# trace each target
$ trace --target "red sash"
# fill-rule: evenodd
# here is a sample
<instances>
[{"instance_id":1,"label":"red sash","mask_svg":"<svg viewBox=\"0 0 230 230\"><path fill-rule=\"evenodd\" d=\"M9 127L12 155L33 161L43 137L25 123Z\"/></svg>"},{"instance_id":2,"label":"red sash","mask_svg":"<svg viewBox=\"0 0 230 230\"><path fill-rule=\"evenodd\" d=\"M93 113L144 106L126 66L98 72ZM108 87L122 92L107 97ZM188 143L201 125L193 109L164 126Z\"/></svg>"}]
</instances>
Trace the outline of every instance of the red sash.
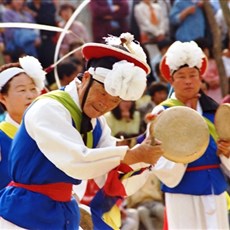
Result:
<instances>
[{"instance_id":1,"label":"red sash","mask_svg":"<svg viewBox=\"0 0 230 230\"><path fill-rule=\"evenodd\" d=\"M219 164L215 164L211 165L206 165L200 166L190 167L185 170L188 172L201 170L204 170L218 168L220 167Z\"/></svg>"},{"instance_id":2,"label":"red sash","mask_svg":"<svg viewBox=\"0 0 230 230\"><path fill-rule=\"evenodd\" d=\"M72 190L72 184L66 183L57 183L38 185L30 185L18 183L11 181L8 186L12 186L26 189L30 191L40 193L47 196L56 201L64 202L68 202L71 200Z\"/></svg>"}]
</instances>

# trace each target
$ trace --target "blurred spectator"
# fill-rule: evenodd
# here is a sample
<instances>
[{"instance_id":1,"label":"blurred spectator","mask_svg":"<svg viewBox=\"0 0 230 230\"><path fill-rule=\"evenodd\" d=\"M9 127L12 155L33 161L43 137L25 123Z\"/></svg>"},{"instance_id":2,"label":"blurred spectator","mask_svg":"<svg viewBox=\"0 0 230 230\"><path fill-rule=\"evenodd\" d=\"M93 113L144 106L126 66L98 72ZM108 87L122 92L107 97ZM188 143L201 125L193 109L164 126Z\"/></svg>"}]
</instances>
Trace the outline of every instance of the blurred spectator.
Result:
<instances>
[{"instance_id":1,"label":"blurred spectator","mask_svg":"<svg viewBox=\"0 0 230 230\"><path fill-rule=\"evenodd\" d=\"M205 37L206 25L205 15L202 8L203 3L199 0L175 0L173 5L170 11L170 23L173 28L175 34L173 36L174 39L177 40L184 42L194 40L200 37Z\"/></svg>"},{"instance_id":2,"label":"blurred spectator","mask_svg":"<svg viewBox=\"0 0 230 230\"><path fill-rule=\"evenodd\" d=\"M146 43L157 42L163 40L165 37L167 29L166 26L166 21L162 12L161 6L157 3L154 3L150 0L141 0L140 3L136 4L134 10L134 14L138 25L140 30L140 42L144 44Z\"/></svg>"},{"instance_id":3,"label":"blurred spectator","mask_svg":"<svg viewBox=\"0 0 230 230\"><path fill-rule=\"evenodd\" d=\"M133 208L127 208L127 203L126 198L120 206L121 213L121 217L122 221L121 230L139 230L139 217L137 209Z\"/></svg>"},{"instance_id":4,"label":"blurred spectator","mask_svg":"<svg viewBox=\"0 0 230 230\"><path fill-rule=\"evenodd\" d=\"M85 60L81 52L81 49L80 49L78 50L71 55L70 54L70 58L73 62L77 62L77 65L79 61L82 65L83 68L85 65ZM76 41L74 42L72 42L69 47L69 52L78 48L83 45L81 44L83 43Z\"/></svg>"},{"instance_id":5,"label":"blurred spectator","mask_svg":"<svg viewBox=\"0 0 230 230\"><path fill-rule=\"evenodd\" d=\"M208 39L203 38L199 38L195 40L198 45L203 51L208 59L208 65L206 70L202 77L207 83L209 87L206 93L209 96L217 102L220 103L222 98L222 94L220 86L220 79L217 66L216 61L213 56L212 51L211 45Z\"/></svg>"},{"instance_id":6,"label":"blurred spectator","mask_svg":"<svg viewBox=\"0 0 230 230\"><path fill-rule=\"evenodd\" d=\"M226 75L229 79L230 77L230 40L228 37L227 40L227 47L223 50L222 57L223 62L225 69Z\"/></svg>"},{"instance_id":7,"label":"blurred spectator","mask_svg":"<svg viewBox=\"0 0 230 230\"><path fill-rule=\"evenodd\" d=\"M159 52L157 55L153 56L153 58L151 60L151 65L152 71L154 74L154 78L157 80L155 81L159 81L161 80L158 73L156 71L156 64L160 62L161 60L161 59L166 52L169 47L172 43L173 42L169 39L167 38L160 41L156 43L158 44L156 44L158 48Z\"/></svg>"},{"instance_id":8,"label":"blurred spectator","mask_svg":"<svg viewBox=\"0 0 230 230\"><path fill-rule=\"evenodd\" d=\"M108 124L111 129L111 134L115 137L118 133L122 132L131 137L132 136L138 135L140 131L140 125L141 121L140 116L140 112L136 110L135 103L134 101L121 101L119 105L114 109L112 111L105 114L105 117Z\"/></svg>"},{"instance_id":9,"label":"blurred spectator","mask_svg":"<svg viewBox=\"0 0 230 230\"><path fill-rule=\"evenodd\" d=\"M163 223L163 215L164 211L163 194L160 188L161 187L159 179L152 173L150 173L146 182L143 187L134 194L128 197L127 200L127 207L137 209L140 221L141 227L143 227L139 229L149 230L160 229L162 229Z\"/></svg>"},{"instance_id":10,"label":"blurred spectator","mask_svg":"<svg viewBox=\"0 0 230 230\"><path fill-rule=\"evenodd\" d=\"M216 21L220 29L221 33L222 40L224 48L229 44L226 43L228 32L228 27L225 20L223 13L222 8L219 8L215 15ZM228 6L230 10L230 0L228 0Z\"/></svg>"},{"instance_id":11,"label":"blurred spectator","mask_svg":"<svg viewBox=\"0 0 230 230\"><path fill-rule=\"evenodd\" d=\"M45 25L56 26L56 8L53 2L54 1L31 0L33 1L28 2L27 5L27 10L32 13L35 19L36 23ZM38 57L42 65L45 68L53 64L56 44L56 32L41 30L40 29L41 39L41 45L37 48L38 53ZM54 79L54 74L53 72L49 72L46 77L48 82L48 84L52 84L55 80Z\"/></svg>"},{"instance_id":12,"label":"blurred spectator","mask_svg":"<svg viewBox=\"0 0 230 230\"><path fill-rule=\"evenodd\" d=\"M166 84L162 82L153 82L148 88L148 95L150 95L151 99L152 100L148 102L139 107L138 111L140 112L141 116L141 132L144 132L146 129L147 121L145 121L145 118L146 114L150 113L156 105L160 104L163 101L167 99L168 93L168 89L167 84Z\"/></svg>"},{"instance_id":13,"label":"blurred spectator","mask_svg":"<svg viewBox=\"0 0 230 230\"><path fill-rule=\"evenodd\" d=\"M173 1L171 0L164 0L162 1L156 0L160 6L162 10L162 14L164 18L164 20L166 31L166 37L169 38L170 36L170 29L169 16L170 10L172 6Z\"/></svg>"},{"instance_id":14,"label":"blurred spectator","mask_svg":"<svg viewBox=\"0 0 230 230\"><path fill-rule=\"evenodd\" d=\"M85 42L89 42L89 35L86 27L79 21L77 21L75 20L70 27L69 30L70 30L75 34L69 33L71 34L66 34L62 42L60 52L60 56L63 56L70 51L70 44L79 42L78 43L82 44ZM59 22L58 25L63 28L70 18L74 12L75 11L75 7L71 4L69 3L65 3L61 5L60 4L59 13L60 18L61 16L62 21Z\"/></svg>"},{"instance_id":15,"label":"blurred spectator","mask_svg":"<svg viewBox=\"0 0 230 230\"><path fill-rule=\"evenodd\" d=\"M128 27L127 18L127 17L129 13L129 7L128 0L107 0L101 1L95 0L91 0L90 4L90 8L92 15L92 28L93 38L94 42L105 42L102 38L108 35L108 34L112 34L115 36L119 36L121 33L129 31Z\"/></svg>"},{"instance_id":16,"label":"blurred spectator","mask_svg":"<svg viewBox=\"0 0 230 230\"><path fill-rule=\"evenodd\" d=\"M3 32L4 43L5 45L6 51L11 52L15 50L16 49L22 49L26 54L38 57L36 48L41 45L40 35L38 30L19 28L6 28ZM32 15L24 8L25 4L25 0L9 0L5 9L2 13L2 21L5 22L15 22L34 23L35 21Z\"/></svg>"},{"instance_id":17,"label":"blurred spectator","mask_svg":"<svg viewBox=\"0 0 230 230\"><path fill-rule=\"evenodd\" d=\"M60 63L57 67L57 71L61 86L65 86L69 84L78 74L79 73L80 73L82 69L81 67L81 63L79 61L78 65L75 63L71 61L65 61L67 62ZM54 83L50 86L50 90L53 90L58 89L57 85L58 84Z\"/></svg>"},{"instance_id":18,"label":"blurred spectator","mask_svg":"<svg viewBox=\"0 0 230 230\"><path fill-rule=\"evenodd\" d=\"M19 48L18 48L14 50L10 52L9 52L5 50L3 52L3 56L4 64L10 63L13 62L17 62L19 58L25 56L26 54L23 49Z\"/></svg>"},{"instance_id":19,"label":"blurred spectator","mask_svg":"<svg viewBox=\"0 0 230 230\"><path fill-rule=\"evenodd\" d=\"M157 64L156 62L155 69L156 74L159 78L159 81L165 83L167 85L168 89L168 92L170 90L171 86L171 84L165 80L165 79L162 75L161 71L160 70L160 62L158 62Z\"/></svg>"},{"instance_id":20,"label":"blurred spectator","mask_svg":"<svg viewBox=\"0 0 230 230\"><path fill-rule=\"evenodd\" d=\"M130 18L129 25L130 31L134 36L137 41L140 41L140 30L135 17L134 13L135 5L139 3L142 0L132 0L134 1L130 1L131 6L130 9L130 13L129 20Z\"/></svg>"}]
</instances>

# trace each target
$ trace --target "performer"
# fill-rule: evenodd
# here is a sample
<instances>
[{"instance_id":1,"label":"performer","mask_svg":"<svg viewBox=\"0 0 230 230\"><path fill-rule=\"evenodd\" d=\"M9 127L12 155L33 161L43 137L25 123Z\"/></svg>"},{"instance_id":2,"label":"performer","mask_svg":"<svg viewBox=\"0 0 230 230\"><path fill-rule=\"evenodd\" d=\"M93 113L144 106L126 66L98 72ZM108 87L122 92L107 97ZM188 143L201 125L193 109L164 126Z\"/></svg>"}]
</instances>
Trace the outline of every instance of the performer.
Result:
<instances>
[{"instance_id":1,"label":"performer","mask_svg":"<svg viewBox=\"0 0 230 230\"><path fill-rule=\"evenodd\" d=\"M1 189L8 185L11 180L8 170L8 157L12 141L22 119L25 110L40 93L40 92L44 86L45 74L46 74L42 69L40 62L35 58L31 56L26 56L19 59L19 63L12 63L1 66L0 71L0 101L1 105L6 112L5 120L0 123L0 189Z\"/></svg>"},{"instance_id":2,"label":"performer","mask_svg":"<svg viewBox=\"0 0 230 230\"><path fill-rule=\"evenodd\" d=\"M227 185L221 168L221 164L230 170L230 140L219 140L214 125L214 117L218 104L200 90L202 82L201 75L204 73L207 66L207 59L202 51L194 41L181 43L183 42L176 41L170 47L163 58L160 67L162 73L166 80L169 81L174 89L174 92L171 97L153 109L152 113L156 115L161 111L173 106L188 106L199 112L204 118L208 125L210 133L210 139L209 144L204 154L198 159L188 164L176 163L161 157L158 161L153 170L163 184L162 189L165 194L166 211L167 215L168 229L229 229L227 207L225 192Z\"/></svg>"},{"instance_id":3,"label":"performer","mask_svg":"<svg viewBox=\"0 0 230 230\"><path fill-rule=\"evenodd\" d=\"M136 191L144 182L148 169L144 170L140 167L155 163L162 154L161 145L151 146L148 141L131 149L126 146L116 146L116 140L112 138L110 129L102 115L117 106L121 100L137 100L142 94L146 86L146 77L149 72L149 67L146 63L146 56L141 47L133 41L133 35L126 33L118 37L110 37L106 39L107 44L91 43L85 44L81 51L88 62L87 69L83 74L82 80L76 79L62 90L53 91L38 97L26 112L19 130L12 144L12 149L9 159L9 170L13 180L10 185L0 192L0 214L1 218L0 225L1 229L13 227L32 229L79 229L79 221L80 217L78 205L75 199L71 198L72 184L80 184L82 179L98 178L99 187L103 186L108 173L118 166L116 182L124 174L120 168L144 171L133 178L127 178L121 181L119 189L125 190L127 195ZM110 184L113 185L113 179Z\"/></svg>"}]
</instances>

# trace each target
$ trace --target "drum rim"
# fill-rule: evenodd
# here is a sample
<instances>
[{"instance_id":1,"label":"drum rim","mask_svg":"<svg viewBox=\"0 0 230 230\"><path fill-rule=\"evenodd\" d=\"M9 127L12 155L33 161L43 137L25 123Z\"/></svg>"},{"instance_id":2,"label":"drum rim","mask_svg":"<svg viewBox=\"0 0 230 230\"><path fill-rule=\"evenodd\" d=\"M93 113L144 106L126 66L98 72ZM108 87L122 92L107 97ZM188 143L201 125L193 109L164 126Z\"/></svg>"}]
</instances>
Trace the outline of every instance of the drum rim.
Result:
<instances>
[{"instance_id":1,"label":"drum rim","mask_svg":"<svg viewBox=\"0 0 230 230\"><path fill-rule=\"evenodd\" d=\"M230 115L230 103L222 103L224 104L220 104L216 111L214 119L214 123L218 137L222 138L223 139L230 139L230 134L229 132L229 137L223 136L222 134L219 126L221 125L219 124L223 122L223 120L218 118L220 117L220 116L224 108L225 112L226 110L225 111L226 107L229 112ZM224 127L226 127L226 122L224 121ZM221 126L222 128L222 125Z\"/></svg>"}]
</instances>

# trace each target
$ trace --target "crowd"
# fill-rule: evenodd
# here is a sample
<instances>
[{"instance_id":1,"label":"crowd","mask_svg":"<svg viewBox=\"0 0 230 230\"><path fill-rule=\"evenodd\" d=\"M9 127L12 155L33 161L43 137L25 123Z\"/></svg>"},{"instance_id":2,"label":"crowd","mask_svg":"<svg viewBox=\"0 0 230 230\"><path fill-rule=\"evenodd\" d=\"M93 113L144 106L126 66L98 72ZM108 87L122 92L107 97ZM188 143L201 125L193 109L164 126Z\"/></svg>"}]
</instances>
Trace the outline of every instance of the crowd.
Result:
<instances>
[{"instance_id":1,"label":"crowd","mask_svg":"<svg viewBox=\"0 0 230 230\"><path fill-rule=\"evenodd\" d=\"M0 220L0 229L9 227L59 229L75 229L75 224L79 225L79 211L75 201L91 206L91 213L96 229L148 230L153 229L229 229L227 200L228 196L228 178L230 147L229 140L218 139L214 125L214 114L221 103L230 103L230 90L226 96L222 94L220 77L217 64L212 52L213 40L202 0L91 0L69 27L72 32L65 35L58 51L58 59L65 58L56 66L59 82L55 80L54 57L61 34L56 31L20 28L0 28L0 102L1 106L0 141L0 208ZM149 121L161 112L175 106L187 105L197 111L206 119L210 134L210 142L203 156L191 163L185 164L173 162L163 157L162 143L158 140L155 146L149 145ZM83 1L2 0L0 8L0 22L36 23L64 29L76 10ZM222 58L230 89L230 42L228 30L221 7L217 0L209 0L221 33ZM72 185L79 185L82 179L86 181L86 192L72 201ZM120 216L120 221L113 221L112 215ZM47 191L53 189L62 195L56 195ZM29 147L22 144L22 139L29 141ZM30 209L26 202L36 205ZM50 209L57 217L48 214ZM220 165L224 165L226 171L222 171ZM35 193L41 193L43 197L37 197ZM35 206L38 213L32 215ZM74 53L68 55L73 49L78 49ZM107 211L109 206L113 214ZM50 199L55 201L55 208ZM184 210L185 201L187 216ZM10 201L6 196L12 196ZM62 206L63 200L67 204ZM105 206L100 205L103 200ZM58 216L58 221L53 223ZM105 155L109 151L111 155Z\"/></svg>"}]
</instances>

